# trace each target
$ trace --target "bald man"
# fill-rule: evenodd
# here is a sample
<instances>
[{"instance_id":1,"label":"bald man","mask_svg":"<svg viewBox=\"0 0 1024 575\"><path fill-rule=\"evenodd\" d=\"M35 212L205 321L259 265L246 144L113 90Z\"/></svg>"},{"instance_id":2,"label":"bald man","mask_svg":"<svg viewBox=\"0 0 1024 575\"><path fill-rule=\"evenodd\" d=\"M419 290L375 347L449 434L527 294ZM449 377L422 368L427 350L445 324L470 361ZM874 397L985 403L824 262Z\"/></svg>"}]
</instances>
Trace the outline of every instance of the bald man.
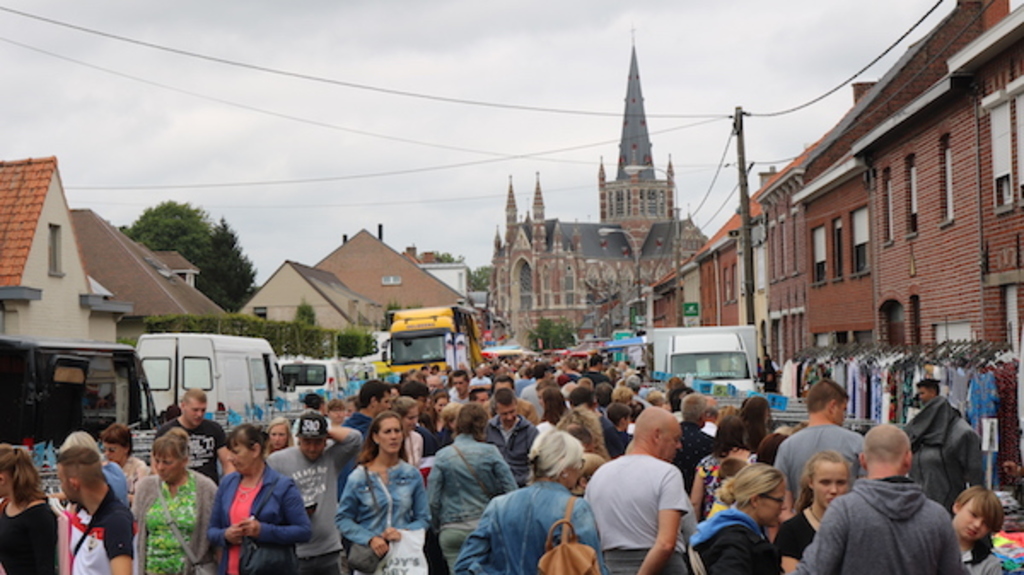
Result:
<instances>
[{"instance_id":1,"label":"bald man","mask_svg":"<svg viewBox=\"0 0 1024 575\"><path fill-rule=\"evenodd\" d=\"M671 462L680 445L681 429L672 413L661 409L645 409L636 420L634 437L630 452L601 466L587 485L585 498L594 511L606 564L611 574L647 575L663 573L687 573L683 557L686 552L686 542L696 529L693 509L685 490L681 473Z\"/></svg>"},{"instance_id":2,"label":"bald man","mask_svg":"<svg viewBox=\"0 0 1024 575\"><path fill-rule=\"evenodd\" d=\"M879 425L865 435L863 452L859 456L861 467L867 470L866 479L857 481L850 493L833 500L822 519L821 526L812 543L805 551L796 573L860 575L866 573L938 574L964 574L957 538L950 522L950 515L941 505L929 499L918 485L908 478L912 460L910 440L902 430L892 425Z\"/></svg>"}]
</instances>

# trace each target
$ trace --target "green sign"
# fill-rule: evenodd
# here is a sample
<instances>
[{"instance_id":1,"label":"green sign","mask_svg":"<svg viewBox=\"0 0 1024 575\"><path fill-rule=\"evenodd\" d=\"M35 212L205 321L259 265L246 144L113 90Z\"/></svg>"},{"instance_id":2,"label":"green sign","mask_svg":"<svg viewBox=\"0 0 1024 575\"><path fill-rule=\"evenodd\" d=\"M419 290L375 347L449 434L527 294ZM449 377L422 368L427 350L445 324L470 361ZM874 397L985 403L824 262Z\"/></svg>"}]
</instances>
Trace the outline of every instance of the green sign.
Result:
<instances>
[{"instance_id":1,"label":"green sign","mask_svg":"<svg viewBox=\"0 0 1024 575\"><path fill-rule=\"evenodd\" d=\"M683 313L684 317L699 317L700 313L700 306L699 302L683 302Z\"/></svg>"}]
</instances>

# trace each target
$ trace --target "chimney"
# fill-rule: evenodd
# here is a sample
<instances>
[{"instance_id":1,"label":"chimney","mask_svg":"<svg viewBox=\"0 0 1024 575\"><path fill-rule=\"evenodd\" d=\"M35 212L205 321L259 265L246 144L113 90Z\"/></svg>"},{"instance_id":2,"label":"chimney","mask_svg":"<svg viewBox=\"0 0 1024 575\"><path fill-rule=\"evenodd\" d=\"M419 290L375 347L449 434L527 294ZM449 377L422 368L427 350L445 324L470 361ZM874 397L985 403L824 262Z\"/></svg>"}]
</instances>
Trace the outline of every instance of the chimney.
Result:
<instances>
[{"instance_id":1,"label":"chimney","mask_svg":"<svg viewBox=\"0 0 1024 575\"><path fill-rule=\"evenodd\" d=\"M984 12L982 16L982 25L984 30L988 30L998 23L1010 13L1010 0L993 0ZM984 5L984 2L979 2L980 5Z\"/></svg>"},{"instance_id":2,"label":"chimney","mask_svg":"<svg viewBox=\"0 0 1024 575\"><path fill-rule=\"evenodd\" d=\"M383 224L378 224L378 239L383 242Z\"/></svg>"},{"instance_id":3,"label":"chimney","mask_svg":"<svg viewBox=\"0 0 1024 575\"><path fill-rule=\"evenodd\" d=\"M759 173L760 183L760 187L764 187L770 179L776 175L777 171L775 166L770 166L769 171Z\"/></svg>"},{"instance_id":4,"label":"chimney","mask_svg":"<svg viewBox=\"0 0 1024 575\"><path fill-rule=\"evenodd\" d=\"M436 252L430 251L432 252L424 252L422 255L422 263L427 264L436 263Z\"/></svg>"},{"instance_id":5,"label":"chimney","mask_svg":"<svg viewBox=\"0 0 1024 575\"><path fill-rule=\"evenodd\" d=\"M405 254L414 260L417 260L417 248L414 246L410 246L405 249Z\"/></svg>"},{"instance_id":6,"label":"chimney","mask_svg":"<svg viewBox=\"0 0 1024 575\"><path fill-rule=\"evenodd\" d=\"M347 243L348 239L348 235L347 234L343 234L343 245Z\"/></svg>"},{"instance_id":7,"label":"chimney","mask_svg":"<svg viewBox=\"0 0 1024 575\"><path fill-rule=\"evenodd\" d=\"M853 91L854 95L854 105L877 83L874 80L869 82L856 82L852 84Z\"/></svg>"}]
</instances>

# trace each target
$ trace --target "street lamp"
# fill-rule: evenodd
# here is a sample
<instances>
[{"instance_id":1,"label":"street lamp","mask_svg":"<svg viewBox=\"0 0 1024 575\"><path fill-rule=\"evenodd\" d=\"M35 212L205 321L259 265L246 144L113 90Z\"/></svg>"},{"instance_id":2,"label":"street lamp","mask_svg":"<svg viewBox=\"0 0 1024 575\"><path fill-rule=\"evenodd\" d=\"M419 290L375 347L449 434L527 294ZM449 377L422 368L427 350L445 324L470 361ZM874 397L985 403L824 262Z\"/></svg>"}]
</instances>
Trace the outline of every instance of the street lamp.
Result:
<instances>
[{"instance_id":1,"label":"street lamp","mask_svg":"<svg viewBox=\"0 0 1024 575\"><path fill-rule=\"evenodd\" d=\"M640 262L640 249L636 249L633 244L633 238L627 231L620 228L613 228L605 227L598 230L599 235L603 237L616 233L624 235L632 253L634 261L635 273L635 283L637 291L637 301L648 303L645 307L650 308L653 301L649 298L645 299L642 287L641 269ZM645 316L644 325L645 329L649 329L650 323L651 309L645 309Z\"/></svg>"},{"instance_id":2,"label":"street lamp","mask_svg":"<svg viewBox=\"0 0 1024 575\"><path fill-rule=\"evenodd\" d=\"M674 293L675 321L677 327L682 327L684 323L682 312L683 308L681 291L682 279L680 271L681 263L680 211L679 202L679 191L675 181L665 170L651 166L631 164L623 167L624 172L631 177L646 169L650 169L664 174L671 185L674 199L673 204L674 267L675 277Z\"/></svg>"}]
</instances>

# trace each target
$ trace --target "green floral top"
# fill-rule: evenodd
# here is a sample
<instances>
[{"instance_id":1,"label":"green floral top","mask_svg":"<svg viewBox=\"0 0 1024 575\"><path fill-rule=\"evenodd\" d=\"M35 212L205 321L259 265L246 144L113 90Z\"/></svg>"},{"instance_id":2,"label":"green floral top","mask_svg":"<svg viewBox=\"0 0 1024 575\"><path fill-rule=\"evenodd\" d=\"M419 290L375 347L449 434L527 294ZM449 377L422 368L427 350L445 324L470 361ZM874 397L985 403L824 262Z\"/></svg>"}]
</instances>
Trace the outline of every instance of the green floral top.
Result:
<instances>
[{"instance_id":1,"label":"green floral top","mask_svg":"<svg viewBox=\"0 0 1024 575\"><path fill-rule=\"evenodd\" d=\"M184 572L186 556L169 525L159 497L146 514L146 526L148 534L146 545L146 561L145 572L157 574L176 574ZM190 474L187 482L178 489L177 495L172 497L166 484L161 481L161 489L164 499L170 508L169 512L183 538L188 543L196 524L196 485L194 477Z\"/></svg>"}]
</instances>

